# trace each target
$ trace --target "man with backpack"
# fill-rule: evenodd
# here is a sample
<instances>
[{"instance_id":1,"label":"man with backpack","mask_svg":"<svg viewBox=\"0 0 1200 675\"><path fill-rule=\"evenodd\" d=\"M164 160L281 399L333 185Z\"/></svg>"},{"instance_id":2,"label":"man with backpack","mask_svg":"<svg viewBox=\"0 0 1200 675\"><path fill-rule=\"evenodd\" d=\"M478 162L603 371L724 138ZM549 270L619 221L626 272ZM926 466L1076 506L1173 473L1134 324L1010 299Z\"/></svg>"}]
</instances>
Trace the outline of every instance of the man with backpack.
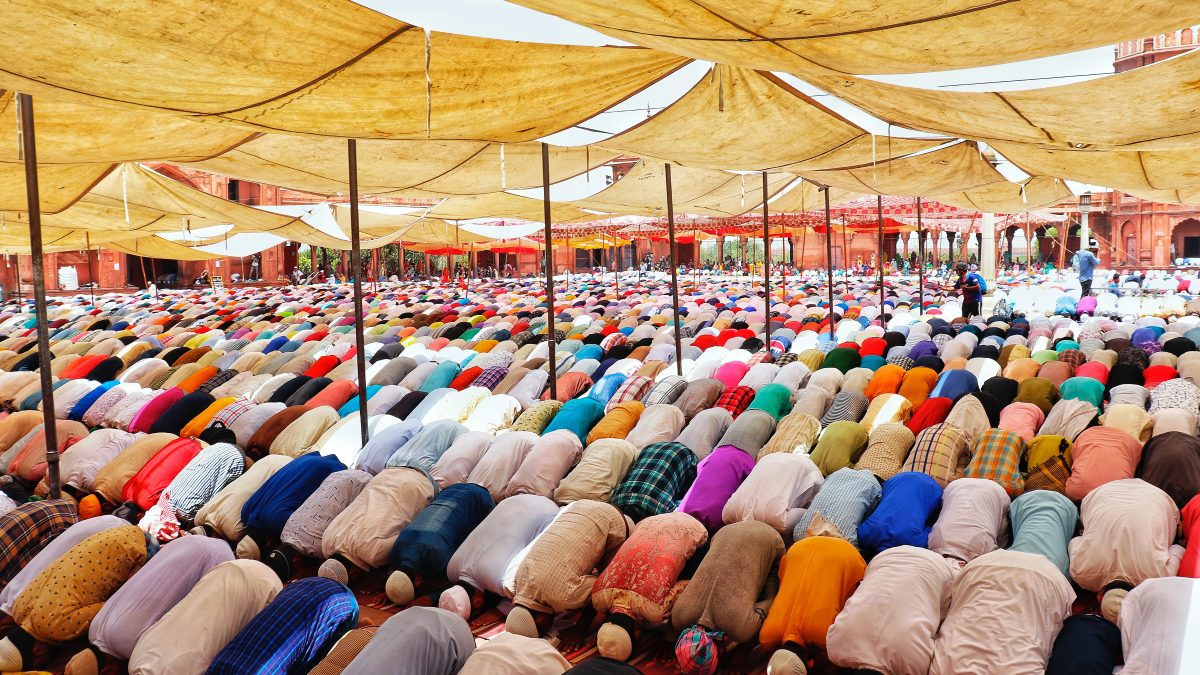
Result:
<instances>
[{"instance_id":1,"label":"man with backpack","mask_svg":"<svg viewBox=\"0 0 1200 675\"><path fill-rule=\"evenodd\" d=\"M957 277L953 286L954 290L960 291L962 298L962 317L969 318L981 315L981 307L983 295L986 291L986 283L980 274L973 272L968 272L968 263L960 261L955 266Z\"/></svg>"}]
</instances>

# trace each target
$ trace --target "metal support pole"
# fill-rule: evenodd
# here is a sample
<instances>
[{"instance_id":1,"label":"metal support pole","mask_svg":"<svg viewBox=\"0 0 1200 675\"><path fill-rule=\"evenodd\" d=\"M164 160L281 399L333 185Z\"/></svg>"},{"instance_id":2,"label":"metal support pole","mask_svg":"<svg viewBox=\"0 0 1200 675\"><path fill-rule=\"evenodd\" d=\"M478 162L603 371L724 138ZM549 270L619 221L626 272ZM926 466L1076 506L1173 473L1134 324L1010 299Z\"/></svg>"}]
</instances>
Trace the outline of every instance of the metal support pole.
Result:
<instances>
[{"instance_id":1,"label":"metal support pole","mask_svg":"<svg viewBox=\"0 0 1200 675\"><path fill-rule=\"evenodd\" d=\"M675 358L677 374L683 376L682 362L681 333L679 314L679 304L677 270L677 246L673 204L673 193L671 167L669 163L665 165L665 173L666 195L670 260L670 270L674 334Z\"/></svg>"},{"instance_id":2,"label":"metal support pole","mask_svg":"<svg viewBox=\"0 0 1200 675\"><path fill-rule=\"evenodd\" d=\"M91 304L95 307L95 300L94 291L98 283L96 274L92 264L92 257L90 247L90 237L89 233L85 231L85 253L89 274L91 284L89 288L91 300Z\"/></svg>"},{"instance_id":3,"label":"metal support pole","mask_svg":"<svg viewBox=\"0 0 1200 675\"><path fill-rule=\"evenodd\" d=\"M620 256L619 248L617 245L617 238L615 234L611 234L613 246L610 249L610 261L613 265L614 275L614 290L617 296L620 296L619 276Z\"/></svg>"},{"instance_id":4,"label":"metal support pole","mask_svg":"<svg viewBox=\"0 0 1200 675\"><path fill-rule=\"evenodd\" d=\"M351 257L350 264L353 281L354 312L355 328L360 430L362 443L365 447L369 439L365 343L364 326L360 224L356 139L347 139L351 233Z\"/></svg>"},{"instance_id":5,"label":"metal support pole","mask_svg":"<svg viewBox=\"0 0 1200 675\"><path fill-rule=\"evenodd\" d=\"M49 497L57 500L60 496L59 459L52 376L48 326L49 322L46 298L38 175L37 170L36 145L32 97L27 94L18 94L29 222L29 232L32 261L36 324L36 333L39 361L39 372L42 401Z\"/></svg>"},{"instance_id":6,"label":"metal support pole","mask_svg":"<svg viewBox=\"0 0 1200 675\"><path fill-rule=\"evenodd\" d=\"M877 260L880 302L880 317L881 325L884 325L883 316L885 299L886 299L884 276L884 239L882 207L882 194L877 195L878 232L877 249Z\"/></svg>"},{"instance_id":7,"label":"metal support pole","mask_svg":"<svg viewBox=\"0 0 1200 675\"><path fill-rule=\"evenodd\" d=\"M557 377L554 305L555 295L553 278L551 201L550 200L550 174L549 149L547 143L541 143L542 176L543 186L544 241L545 249L544 254L546 281L547 327L550 397L557 400L557 392L556 381Z\"/></svg>"},{"instance_id":8,"label":"metal support pole","mask_svg":"<svg viewBox=\"0 0 1200 675\"><path fill-rule=\"evenodd\" d=\"M833 266L832 257L832 228L830 198L828 186L822 186L822 190L824 194L824 201L825 221L827 230L826 235L826 246L827 268L829 287L829 328L831 341L835 339L834 300Z\"/></svg>"},{"instance_id":9,"label":"metal support pole","mask_svg":"<svg viewBox=\"0 0 1200 675\"><path fill-rule=\"evenodd\" d=\"M763 216L764 251L763 267L764 281L764 339L767 355L771 355L771 320L770 316L771 300L770 275L770 244L769 219L767 199L768 193L768 174L764 171L762 175L762 186L763 202L762 206Z\"/></svg>"},{"instance_id":10,"label":"metal support pole","mask_svg":"<svg viewBox=\"0 0 1200 675\"><path fill-rule=\"evenodd\" d=\"M925 233L923 229L922 216L922 206L921 197L917 196L916 201L918 243L918 277L919 285L918 289L919 297L919 310L921 315L925 314L924 290Z\"/></svg>"}]
</instances>

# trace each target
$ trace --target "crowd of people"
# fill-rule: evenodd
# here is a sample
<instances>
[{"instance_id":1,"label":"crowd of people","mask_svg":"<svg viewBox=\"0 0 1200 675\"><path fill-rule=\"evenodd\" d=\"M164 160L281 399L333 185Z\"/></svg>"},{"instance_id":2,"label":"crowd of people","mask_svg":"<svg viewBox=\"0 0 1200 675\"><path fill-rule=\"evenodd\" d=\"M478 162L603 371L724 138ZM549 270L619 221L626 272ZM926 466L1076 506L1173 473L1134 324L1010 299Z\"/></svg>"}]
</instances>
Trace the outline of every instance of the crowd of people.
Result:
<instances>
[{"instance_id":1,"label":"crowd of people","mask_svg":"<svg viewBox=\"0 0 1200 675\"><path fill-rule=\"evenodd\" d=\"M344 284L186 291L51 299L49 355L39 354L31 304L6 304L0 319L0 670L155 673L315 672L510 673L762 672L993 673L1196 673L1184 647L1198 639L1188 619L1200 569L1200 305L1187 293L1107 299L1056 277L987 281L963 264L919 293L909 278L890 277L882 295L871 278L842 278L830 307L827 280L804 275L772 293L768 312L753 281L705 277L682 286L677 310L662 280L574 276L557 289L550 317L538 280L382 284L364 298L366 382L359 382L353 298ZM62 496L51 499L39 362L49 357Z\"/></svg>"}]
</instances>

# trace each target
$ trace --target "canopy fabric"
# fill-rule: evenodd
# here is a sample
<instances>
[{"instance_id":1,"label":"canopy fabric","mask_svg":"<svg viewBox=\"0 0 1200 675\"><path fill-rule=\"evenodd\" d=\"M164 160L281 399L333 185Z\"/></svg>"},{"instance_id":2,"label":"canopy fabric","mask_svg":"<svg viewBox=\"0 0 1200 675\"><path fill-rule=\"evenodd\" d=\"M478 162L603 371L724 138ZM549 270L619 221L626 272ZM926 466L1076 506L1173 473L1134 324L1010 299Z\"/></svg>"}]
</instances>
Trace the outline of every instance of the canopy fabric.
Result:
<instances>
[{"instance_id":1,"label":"canopy fabric","mask_svg":"<svg viewBox=\"0 0 1200 675\"><path fill-rule=\"evenodd\" d=\"M56 246L58 250L78 250L84 248L85 235L94 243L136 238L159 233L178 232L229 224L236 226L227 232L268 232L284 238L332 248L350 249L350 242L316 230L296 217L283 216L221 198L172 180L143 166L126 163L110 172L74 203L60 211L43 213L44 239L47 246ZM28 231L18 226L4 242L11 247L28 247ZM0 217L7 223L29 222L22 203L16 210L0 211ZM45 167L52 173L58 166ZM39 179L44 171L39 168Z\"/></svg>"},{"instance_id":2,"label":"canopy fabric","mask_svg":"<svg viewBox=\"0 0 1200 675\"><path fill-rule=\"evenodd\" d=\"M157 236L149 236L126 241L111 242L104 245L104 248L138 256L163 259L190 260L209 260L224 257L225 253L211 253L198 248L185 246L169 241Z\"/></svg>"},{"instance_id":3,"label":"canopy fabric","mask_svg":"<svg viewBox=\"0 0 1200 675\"><path fill-rule=\"evenodd\" d=\"M179 115L143 109L133 109L60 100L52 97L37 97L34 107L38 165L53 165L95 163L110 165L117 162L168 160L174 162L195 161L223 153L254 137L254 133L246 130L198 122ZM11 125L4 128L11 133L12 142L0 144L0 162L18 162L20 145L18 125ZM0 91L0 119L9 120L17 119L18 109L14 92Z\"/></svg>"},{"instance_id":4,"label":"canopy fabric","mask_svg":"<svg viewBox=\"0 0 1200 675\"><path fill-rule=\"evenodd\" d=\"M1002 214L1023 212L1037 209L1051 205L1072 196L1072 192L1061 179L1044 176L1034 176L1021 183L1002 181L959 192L930 196L932 200L962 208L985 212Z\"/></svg>"},{"instance_id":5,"label":"canopy fabric","mask_svg":"<svg viewBox=\"0 0 1200 675\"><path fill-rule=\"evenodd\" d=\"M0 88L73 100L95 100L179 113L258 130L360 138L425 139L469 139L513 142L534 140L561 130L601 112L686 64L687 58L640 48L568 46L511 42L424 31L347 0L272 0L199 12L190 0L16 0L8 5L0 36L7 52Z\"/></svg>"},{"instance_id":6,"label":"canopy fabric","mask_svg":"<svg viewBox=\"0 0 1200 675\"><path fill-rule=\"evenodd\" d=\"M360 195L402 195L414 197L468 195L540 187L542 182L540 142L502 144L473 141L433 140L406 140L398 141L365 139L357 143L358 178ZM235 178L323 194L349 192L346 143L340 139L290 136L281 134L264 134L219 156L187 164L195 168ZM550 181L558 182L586 172L615 158L618 153L597 148L550 146Z\"/></svg>"},{"instance_id":7,"label":"canopy fabric","mask_svg":"<svg viewBox=\"0 0 1200 675\"><path fill-rule=\"evenodd\" d=\"M759 171L786 167L820 169L858 165L874 160L869 133L796 90L772 74L717 64L688 92L654 116L628 130L602 142L601 146L648 158L670 161L682 166L730 170ZM938 142L899 140L877 150L898 156L934 147Z\"/></svg>"},{"instance_id":8,"label":"canopy fabric","mask_svg":"<svg viewBox=\"0 0 1200 675\"><path fill-rule=\"evenodd\" d=\"M469 220L485 218L508 218L531 221L544 221L544 205L542 200L522 196L506 192L494 192L486 194L452 197L445 200L428 211L431 217L447 220ZM596 215L587 213L576 205L559 203L552 207L551 218L554 223L577 222L595 219Z\"/></svg>"},{"instance_id":9,"label":"canopy fabric","mask_svg":"<svg viewBox=\"0 0 1200 675\"><path fill-rule=\"evenodd\" d=\"M720 216L737 215L753 209L763 202L761 174L734 174L722 171L684 167L672 167L672 185L675 214L691 214ZM572 202L579 207L604 212L633 215L666 215L665 169L663 164L644 161L634 166L627 174L602 191L590 197ZM768 198L794 181L794 176L782 173L768 174Z\"/></svg>"},{"instance_id":10,"label":"canopy fabric","mask_svg":"<svg viewBox=\"0 0 1200 675\"><path fill-rule=\"evenodd\" d=\"M1127 194L1147 200L1161 203L1184 204L1196 205L1200 203L1200 187L1170 190L1138 190L1128 189L1124 190Z\"/></svg>"},{"instance_id":11,"label":"canopy fabric","mask_svg":"<svg viewBox=\"0 0 1200 675\"><path fill-rule=\"evenodd\" d=\"M800 213L824 207L824 193L820 187L808 181L798 181L786 192L768 202L768 213ZM861 196L860 194L839 188L830 187L830 206L841 204Z\"/></svg>"},{"instance_id":12,"label":"canopy fabric","mask_svg":"<svg viewBox=\"0 0 1200 675\"><path fill-rule=\"evenodd\" d=\"M1200 118L1193 113L1200 108L1200 92L1191 86L1200 63L1200 52L1192 52L1152 65L1088 81L1054 87L1006 92L967 92L911 88L842 75L805 63L797 63L790 72L892 124L919 130L993 142L1019 142L1061 148L1165 150L1191 148L1200 143ZM1137 101L1137 114L1130 114L1129 101Z\"/></svg>"},{"instance_id":13,"label":"canopy fabric","mask_svg":"<svg viewBox=\"0 0 1200 675\"><path fill-rule=\"evenodd\" d=\"M236 231L253 232L267 232L289 239L332 248L349 249L349 243L319 231L297 218L279 215L227 200L180 183L140 165L126 163L122 165L97 185L81 202L104 209L109 213L110 221L89 226L80 223L79 228L101 230L131 230L144 232L181 231L193 227L202 227L230 223L236 225ZM125 222L124 213L127 208L141 211L146 221L139 225ZM120 222L113 222L118 214L121 218Z\"/></svg>"},{"instance_id":14,"label":"canopy fabric","mask_svg":"<svg viewBox=\"0 0 1200 675\"><path fill-rule=\"evenodd\" d=\"M930 3L919 0L847 0L814 4L797 0L766 0L750 3L733 0L636 0L615 4L601 0L513 0L518 4L555 15L629 42L707 60L767 70L792 71L795 62L808 62L846 73L872 74L911 73L966 68L1019 61L1092 48L1192 25L1196 17L1194 4L1169 0L1143 0L1113 21L1110 3L1094 0L1055 3L1036 0L953 0L947 3Z\"/></svg>"},{"instance_id":15,"label":"canopy fabric","mask_svg":"<svg viewBox=\"0 0 1200 675\"><path fill-rule=\"evenodd\" d=\"M1048 149L1013 143L1000 143L995 145L997 151L1028 173L1052 175L1089 184L1103 185L1125 190L1168 190L1200 187L1200 162L1195 149L1150 151L1121 151Z\"/></svg>"},{"instance_id":16,"label":"canopy fabric","mask_svg":"<svg viewBox=\"0 0 1200 675\"><path fill-rule=\"evenodd\" d=\"M44 165L39 163L38 172L39 182L39 203L43 213L55 213L63 211L75 203L113 169L113 164L56 164ZM0 161L0 211L24 211L28 208L24 164L16 161Z\"/></svg>"},{"instance_id":17,"label":"canopy fabric","mask_svg":"<svg viewBox=\"0 0 1200 675\"><path fill-rule=\"evenodd\" d=\"M982 156L976 143L960 142L941 149L855 168L823 171L800 171L803 177L818 183L862 193L908 196L923 196L961 191L1005 180Z\"/></svg>"}]
</instances>

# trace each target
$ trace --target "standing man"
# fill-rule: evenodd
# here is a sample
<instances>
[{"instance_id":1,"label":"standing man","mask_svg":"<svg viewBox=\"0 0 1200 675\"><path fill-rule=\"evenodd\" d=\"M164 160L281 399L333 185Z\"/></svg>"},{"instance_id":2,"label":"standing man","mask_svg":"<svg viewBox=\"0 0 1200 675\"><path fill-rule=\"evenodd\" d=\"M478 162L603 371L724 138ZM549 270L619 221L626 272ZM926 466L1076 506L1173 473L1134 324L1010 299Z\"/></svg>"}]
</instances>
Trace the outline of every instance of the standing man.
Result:
<instances>
[{"instance_id":1,"label":"standing man","mask_svg":"<svg viewBox=\"0 0 1200 675\"><path fill-rule=\"evenodd\" d=\"M981 307L984 290L984 283L981 276L975 272L968 273L968 264L961 261L956 264L955 269L958 275L953 286L954 290L960 291L962 298L962 316L968 319L972 317L981 315Z\"/></svg>"},{"instance_id":2,"label":"standing man","mask_svg":"<svg viewBox=\"0 0 1200 675\"><path fill-rule=\"evenodd\" d=\"M259 280L260 276L259 271L259 259L257 255L253 255L251 261L250 280L255 281Z\"/></svg>"},{"instance_id":3,"label":"standing man","mask_svg":"<svg viewBox=\"0 0 1200 675\"><path fill-rule=\"evenodd\" d=\"M1093 281L1093 274L1100 261L1094 252L1099 251L1099 244L1094 240L1090 242L1087 250L1082 250L1077 253L1074 259L1074 264L1079 272L1079 279L1081 287L1081 298L1090 295Z\"/></svg>"}]
</instances>

